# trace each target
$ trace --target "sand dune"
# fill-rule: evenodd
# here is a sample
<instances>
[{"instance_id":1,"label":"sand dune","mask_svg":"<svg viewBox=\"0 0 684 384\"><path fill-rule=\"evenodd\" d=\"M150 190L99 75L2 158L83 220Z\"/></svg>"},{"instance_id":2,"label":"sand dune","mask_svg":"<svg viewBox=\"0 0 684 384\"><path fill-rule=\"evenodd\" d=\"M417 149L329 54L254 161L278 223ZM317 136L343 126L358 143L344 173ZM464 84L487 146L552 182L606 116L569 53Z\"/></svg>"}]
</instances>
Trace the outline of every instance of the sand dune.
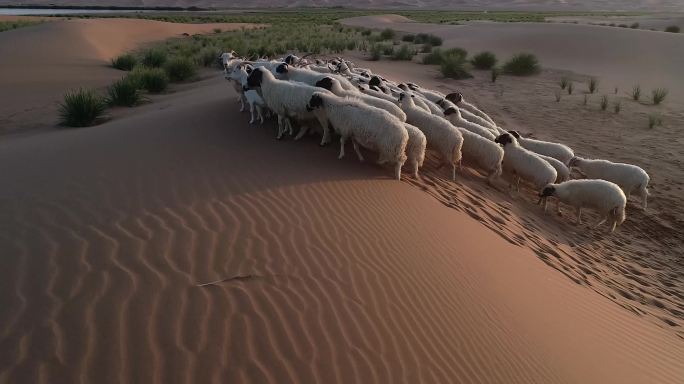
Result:
<instances>
[{"instance_id":1,"label":"sand dune","mask_svg":"<svg viewBox=\"0 0 684 384\"><path fill-rule=\"evenodd\" d=\"M173 93L153 98L155 102L123 112L101 126L0 139L0 173L8 181L0 190L0 378L0 383L352 383L468 383L678 383L684 375L684 345L678 325L681 320L681 272L677 267L681 235L670 228L656 200L653 215L634 213L614 238L538 213L528 194L512 198L490 188L468 169L456 183L448 182L429 157L421 180L391 181L388 170L348 158L336 160L337 147L319 148L316 139L275 141L275 123L249 127L247 114L240 114L232 91L218 72L200 82L175 88ZM535 130L554 112L562 123L551 132L584 151L593 145L616 151L605 138L583 145L576 143L581 132L567 132L569 110L534 98L554 74L488 86L480 78L458 83L435 79L431 69L408 63L361 62L397 79L411 79L441 90L458 87L508 127L528 120ZM104 67L101 49L71 51L62 43L65 66L76 58L95 58L79 68L84 79L101 72L115 76L117 71ZM15 47L13 60L29 62L36 42L28 39ZM658 186L677 188L654 171ZM40 86L25 76L15 86ZM538 111L532 111L518 95L532 100ZM637 297L631 299L614 294L618 289ZM70 34L50 36L65 43Z\"/></svg>"},{"instance_id":2,"label":"sand dune","mask_svg":"<svg viewBox=\"0 0 684 384\"><path fill-rule=\"evenodd\" d=\"M367 16L342 20L344 24L374 28L393 28L400 31L433 33L443 38L445 47L462 47L473 53L487 50L495 52L503 61L518 52L530 52L537 55L545 67L567 70L597 77L601 80L604 92L610 92L616 86L629 91L636 83L647 89L664 86L670 90L671 100L684 106L684 77L680 75L684 64L684 35L660 32L596 26L553 23L476 23L465 25L441 25L410 22L387 22L385 17Z\"/></svg>"},{"instance_id":3,"label":"sand dune","mask_svg":"<svg viewBox=\"0 0 684 384\"><path fill-rule=\"evenodd\" d=\"M0 133L19 131L38 126L51 127L55 124L54 115L56 104L67 90L80 87L101 87L122 76L122 72L114 71L107 67L112 57L146 43L187 33L192 34L209 32L218 27L227 30L244 26L239 24L181 24L132 19L75 19L51 22L6 32L0 34L0 82L0 98L3 102L0 106Z\"/></svg>"}]
</instances>

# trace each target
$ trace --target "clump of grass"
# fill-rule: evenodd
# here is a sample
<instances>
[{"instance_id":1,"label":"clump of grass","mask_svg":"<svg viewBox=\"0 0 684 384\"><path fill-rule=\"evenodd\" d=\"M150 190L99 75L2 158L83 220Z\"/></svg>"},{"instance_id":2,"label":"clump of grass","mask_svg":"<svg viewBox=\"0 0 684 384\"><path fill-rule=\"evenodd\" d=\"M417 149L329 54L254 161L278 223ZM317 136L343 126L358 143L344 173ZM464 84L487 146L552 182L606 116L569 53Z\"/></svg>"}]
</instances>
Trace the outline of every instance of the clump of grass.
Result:
<instances>
[{"instance_id":1,"label":"clump of grass","mask_svg":"<svg viewBox=\"0 0 684 384\"><path fill-rule=\"evenodd\" d=\"M214 28L213 31L214 33L218 34L222 32L222 29L220 28Z\"/></svg>"},{"instance_id":2,"label":"clump of grass","mask_svg":"<svg viewBox=\"0 0 684 384\"><path fill-rule=\"evenodd\" d=\"M535 55L527 53L521 53L515 55L508 61L504 64L503 68L505 72L512 75L521 76L526 76L535 74L540 71L540 67L539 62Z\"/></svg>"},{"instance_id":3,"label":"clump of grass","mask_svg":"<svg viewBox=\"0 0 684 384\"><path fill-rule=\"evenodd\" d=\"M562 95L560 90L556 90L555 92L555 96L556 102L560 102L561 100Z\"/></svg>"},{"instance_id":4,"label":"clump of grass","mask_svg":"<svg viewBox=\"0 0 684 384\"><path fill-rule=\"evenodd\" d=\"M182 57L174 57L166 62L164 69L168 76L171 81L183 81L188 79L194 76L196 72L196 68L194 62L188 58Z\"/></svg>"},{"instance_id":5,"label":"clump of grass","mask_svg":"<svg viewBox=\"0 0 684 384\"><path fill-rule=\"evenodd\" d=\"M143 54L142 63L144 66L151 67L161 67L167 61L167 56L166 52L160 49L150 49Z\"/></svg>"},{"instance_id":6,"label":"clump of grass","mask_svg":"<svg viewBox=\"0 0 684 384\"><path fill-rule=\"evenodd\" d=\"M569 95L571 95L573 93L574 87L573 83L574 82L570 81L567 86L567 90Z\"/></svg>"},{"instance_id":7,"label":"clump of grass","mask_svg":"<svg viewBox=\"0 0 684 384\"><path fill-rule=\"evenodd\" d=\"M396 33L393 29L387 28L380 33L380 39L383 40L391 40L395 38Z\"/></svg>"},{"instance_id":8,"label":"clump of grass","mask_svg":"<svg viewBox=\"0 0 684 384\"><path fill-rule=\"evenodd\" d=\"M151 93L161 93L168 87L169 79L164 69L158 68L136 67L129 76L131 80L137 83L138 87L146 90Z\"/></svg>"},{"instance_id":9,"label":"clump of grass","mask_svg":"<svg viewBox=\"0 0 684 384\"><path fill-rule=\"evenodd\" d=\"M142 101L142 96L139 89L139 83L133 78L125 77L115 82L107 88L107 96L106 101L109 105L133 107Z\"/></svg>"},{"instance_id":10,"label":"clump of grass","mask_svg":"<svg viewBox=\"0 0 684 384\"><path fill-rule=\"evenodd\" d=\"M362 36L370 36L372 32L372 30L368 29L364 29L361 33Z\"/></svg>"},{"instance_id":11,"label":"clump of grass","mask_svg":"<svg viewBox=\"0 0 684 384\"><path fill-rule=\"evenodd\" d=\"M671 25L671 26L666 27L664 31L666 32L675 33L679 33L680 31L680 27L675 25Z\"/></svg>"},{"instance_id":12,"label":"clump of grass","mask_svg":"<svg viewBox=\"0 0 684 384\"><path fill-rule=\"evenodd\" d=\"M634 101L639 101L641 96L641 89L640 85L635 85L632 90L631 96Z\"/></svg>"},{"instance_id":13,"label":"clump of grass","mask_svg":"<svg viewBox=\"0 0 684 384\"><path fill-rule=\"evenodd\" d=\"M125 71L129 71L133 69L137 62L136 57L131 54L124 54L112 59L111 63L114 68Z\"/></svg>"},{"instance_id":14,"label":"clump of grass","mask_svg":"<svg viewBox=\"0 0 684 384\"><path fill-rule=\"evenodd\" d=\"M410 61L414 57L416 53L414 49L410 48L409 45L405 44L398 49L393 52L392 57L393 60Z\"/></svg>"},{"instance_id":15,"label":"clump of grass","mask_svg":"<svg viewBox=\"0 0 684 384\"><path fill-rule=\"evenodd\" d=\"M392 45L387 44L383 44L382 46L381 44L382 49L382 53L387 56L390 56L394 54L394 49Z\"/></svg>"},{"instance_id":16,"label":"clump of grass","mask_svg":"<svg viewBox=\"0 0 684 384\"><path fill-rule=\"evenodd\" d=\"M656 114L652 114L648 116L648 121L649 129L652 129L657 126L661 126L662 124L662 117Z\"/></svg>"},{"instance_id":17,"label":"clump of grass","mask_svg":"<svg viewBox=\"0 0 684 384\"><path fill-rule=\"evenodd\" d=\"M588 96L589 95L585 94L583 100L583 104L585 107L588 103Z\"/></svg>"},{"instance_id":18,"label":"clump of grass","mask_svg":"<svg viewBox=\"0 0 684 384\"><path fill-rule=\"evenodd\" d=\"M59 106L60 124L65 126L74 127L84 127L93 125L96 121L104 115L106 104L103 98L92 90L80 89L69 92L65 94L63 102Z\"/></svg>"},{"instance_id":19,"label":"clump of grass","mask_svg":"<svg viewBox=\"0 0 684 384\"><path fill-rule=\"evenodd\" d=\"M463 49L459 48L454 48L446 50L442 50L438 48L435 48L427 55L423 58L423 64L434 65L440 65L448 58L453 57L465 62L467 55L467 51Z\"/></svg>"},{"instance_id":20,"label":"clump of grass","mask_svg":"<svg viewBox=\"0 0 684 384\"><path fill-rule=\"evenodd\" d=\"M429 44L423 44L421 49L420 50L421 53L429 53L433 50L433 46Z\"/></svg>"},{"instance_id":21,"label":"clump of grass","mask_svg":"<svg viewBox=\"0 0 684 384\"><path fill-rule=\"evenodd\" d=\"M568 85L570 81L570 79L566 77L562 77L560 80L559 84L561 89L564 90L565 90Z\"/></svg>"},{"instance_id":22,"label":"clump of grass","mask_svg":"<svg viewBox=\"0 0 684 384\"><path fill-rule=\"evenodd\" d=\"M589 81L588 86L589 91L591 94L595 93L598 89L598 87L599 83L597 79L592 77Z\"/></svg>"},{"instance_id":23,"label":"clump of grass","mask_svg":"<svg viewBox=\"0 0 684 384\"><path fill-rule=\"evenodd\" d=\"M427 44L431 46L440 46L443 44L443 40L439 37L431 34L421 33L420 33L415 36L415 38L413 42L416 44Z\"/></svg>"},{"instance_id":24,"label":"clump of grass","mask_svg":"<svg viewBox=\"0 0 684 384\"><path fill-rule=\"evenodd\" d=\"M492 83L496 82L497 79L500 73L500 71L498 68L494 67L491 71L491 81Z\"/></svg>"},{"instance_id":25,"label":"clump of grass","mask_svg":"<svg viewBox=\"0 0 684 384\"><path fill-rule=\"evenodd\" d=\"M614 105L614 112L617 114L619 114L621 110L621 101L619 100L617 100Z\"/></svg>"},{"instance_id":26,"label":"clump of grass","mask_svg":"<svg viewBox=\"0 0 684 384\"><path fill-rule=\"evenodd\" d=\"M657 88L653 90L652 91L652 100L655 105L659 105L662 101L664 101L669 91L665 88Z\"/></svg>"},{"instance_id":27,"label":"clump of grass","mask_svg":"<svg viewBox=\"0 0 684 384\"><path fill-rule=\"evenodd\" d=\"M369 59L369 60L373 61L377 61L381 59L383 50L381 44L374 44L373 46L372 44L370 51L371 55Z\"/></svg>"},{"instance_id":28,"label":"clump of grass","mask_svg":"<svg viewBox=\"0 0 684 384\"><path fill-rule=\"evenodd\" d=\"M407 42L414 42L416 36L412 34L407 34L403 36L402 37L402 41Z\"/></svg>"},{"instance_id":29,"label":"clump of grass","mask_svg":"<svg viewBox=\"0 0 684 384\"><path fill-rule=\"evenodd\" d=\"M601 99L601 101L600 106L602 111L604 111L607 109L609 102L608 96L604 95L603 95Z\"/></svg>"},{"instance_id":30,"label":"clump of grass","mask_svg":"<svg viewBox=\"0 0 684 384\"><path fill-rule=\"evenodd\" d=\"M215 66L218 62L217 60L218 54L218 50L214 48L209 48L209 47L201 50L198 56L197 60L199 64L205 67Z\"/></svg>"},{"instance_id":31,"label":"clump of grass","mask_svg":"<svg viewBox=\"0 0 684 384\"><path fill-rule=\"evenodd\" d=\"M497 61L496 55L491 52L485 51L475 55L471 60L472 65L477 69L486 70L493 68L496 65Z\"/></svg>"},{"instance_id":32,"label":"clump of grass","mask_svg":"<svg viewBox=\"0 0 684 384\"><path fill-rule=\"evenodd\" d=\"M640 25L638 22L636 22L632 24L631 23L630 28L634 29L638 29Z\"/></svg>"},{"instance_id":33,"label":"clump of grass","mask_svg":"<svg viewBox=\"0 0 684 384\"><path fill-rule=\"evenodd\" d=\"M442 58L440 66L440 70L443 76L446 77L456 79L461 79L472 78L472 75L466 70L465 65L466 63L465 58L459 55L447 55Z\"/></svg>"}]
</instances>

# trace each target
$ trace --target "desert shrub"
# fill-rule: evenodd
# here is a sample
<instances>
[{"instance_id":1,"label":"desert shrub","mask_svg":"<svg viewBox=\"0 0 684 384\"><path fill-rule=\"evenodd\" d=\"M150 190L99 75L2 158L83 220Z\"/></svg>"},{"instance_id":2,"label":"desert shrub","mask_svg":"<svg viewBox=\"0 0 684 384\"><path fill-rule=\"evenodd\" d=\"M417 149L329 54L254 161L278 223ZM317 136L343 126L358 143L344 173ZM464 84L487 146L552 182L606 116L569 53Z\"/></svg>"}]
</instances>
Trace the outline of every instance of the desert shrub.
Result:
<instances>
[{"instance_id":1,"label":"desert shrub","mask_svg":"<svg viewBox=\"0 0 684 384\"><path fill-rule=\"evenodd\" d=\"M472 65L477 69L486 70L490 69L496 65L497 61L496 55L490 52L486 51L485 52L481 52L475 55L471 60Z\"/></svg>"},{"instance_id":2,"label":"desert shrub","mask_svg":"<svg viewBox=\"0 0 684 384\"><path fill-rule=\"evenodd\" d=\"M661 126L662 124L662 117L656 114L652 114L648 116L648 121L649 129L652 129L657 126Z\"/></svg>"},{"instance_id":3,"label":"desert shrub","mask_svg":"<svg viewBox=\"0 0 684 384\"><path fill-rule=\"evenodd\" d=\"M504 64L503 68L505 72L512 75L521 76L526 76L535 74L540 71L540 67L539 62L535 55L527 53L521 53L515 55L508 61Z\"/></svg>"},{"instance_id":4,"label":"desert shrub","mask_svg":"<svg viewBox=\"0 0 684 384\"><path fill-rule=\"evenodd\" d=\"M598 87L599 83L597 79L592 77L589 81L588 86L589 91L591 94L595 93L598 89Z\"/></svg>"},{"instance_id":5,"label":"desert shrub","mask_svg":"<svg viewBox=\"0 0 684 384\"><path fill-rule=\"evenodd\" d=\"M414 43L419 44L428 44L432 46L440 46L443 44L443 40L439 37L431 34L421 33L420 33L415 36Z\"/></svg>"},{"instance_id":6,"label":"desert shrub","mask_svg":"<svg viewBox=\"0 0 684 384\"><path fill-rule=\"evenodd\" d=\"M139 89L139 84L134 77L125 77L111 84L107 89L107 96L106 101L109 105L133 107L142 101L142 96Z\"/></svg>"},{"instance_id":7,"label":"desert shrub","mask_svg":"<svg viewBox=\"0 0 684 384\"><path fill-rule=\"evenodd\" d=\"M382 51L383 53L382 46L379 44L374 44L373 46L372 44L370 51L371 55L369 59L372 61L377 61L381 59L382 57Z\"/></svg>"},{"instance_id":8,"label":"desert shrub","mask_svg":"<svg viewBox=\"0 0 684 384\"><path fill-rule=\"evenodd\" d=\"M634 101L639 101L641 96L641 88L639 85L635 85L632 90L631 96Z\"/></svg>"},{"instance_id":9,"label":"desert shrub","mask_svg":"<svg viewBox=\"0 0 684 384\"><path fill-rule=\"evenodd\" d=\"M133 69L137 62L136 57L131 54L124 54L112 59L112 67L121 70L125 71L129 71Z\"/></svg>"},{"instance_id":10,"label":"desert shrub","mask_svg":"<svg viewBox=\"0 0 684 384\"><path fill-rule=\"evenodd\" d=\"M631 23L630 28L634 29L638 29L640 25L638 22L636 22L632 24Z\"/></svg>"},{"instance_id":11,"label":"desert shrub","mask_svg":"<svg viewBox=\"0 0 684 384\"><path fill-rule=\"evenodd\" d=\"M199 65L206 67L217 65L218 61L217 58L220 52L215 48L208 47L203 49L202 49L198 55L197 60Z\"/></svg>"},{"instance_id":12,"label":"desert shrub","mask_svg":"<svg viewBox=\"0 0 684 384\"><path fill-rule=\"evenodd\" d=\"M567 86L567 90L569 95L571 95L573 93L574 87L573 83L574 82L570 81Z\"/></svg>"},{"instance_id":13,"label":"desert shrub","mask_svg":"<svg viewBox=\"0 0 684 384\"><path fill-rule=\"evenodd\" d=\"M148 67L161 67L167 61L167 56L166 52L160 49L151 49L143 53L142 64Z\"/></svg>"},{"instance_id":14,"label":"desert shrub","mask_svg":"<svg viewBox=\"0 0 684 384\"><path fill-rule=\"evenodd\" d=\"M653 90L652 91L652 100L655 105L657 105L664 101L669 91L665 88L657 88Z\"/></svg>"},{"instance_id":15,"label":"desert shrub","mask_svg":"<svg viewBox=\"0 0 684 384\"><path fill-rule=\"evenodd\" d=\"M427 55L423 59L423 64L434 65L439 65L443 63L446 58L452 57L465 62L467 55L467 51L463 49L459 48L454 48L446 50L442 50L438 48L435 48Z\"/></svg>"},{"instance_id":16,"label":"desert shrub","mask_svg":"<svg viewBox=\"0 0 684 384\"><path fill-rule=\"evenodd\" d=\"M397 33L393 30L389 28L385 28L380 34L380 39L385 40L390 40L394 38L396 34Z\"/></svg>"},{"instance_id":17,"label":"desert shrub","mask_svg":"<svg viewBox=\"0 0 684 384\"><path fill-rule=\"evenodd\" d=\"M164 70L159 68L136 67L129 76L132 81L136 82L139 88L144 89L151 93L159 93L164 91L168 86L169 80L168 76Z\"/></svg>"},{"instance_id":18,"label":"desert shrub","mask_svg":"<svg viewBox=\"0 0 684 384\"><path fill-rule=\"evenodd\" d=\"M607 96L605 95L603 95L601 99L601 101L600 106L602 111L604 111L607 109L609 101Z\"/></svg>"},{"instance_id":19,"label":"desert shrub","mask_svg":"<svg viewBox=\"0 0 684 384\"><path fill-rule=\"evenodd\" d=\"M472 78L472 76L466 69L466 62L465 58L459 55L446 55L442 57L442 61L440 64L440 70L443 76L446 77L456 79L461 79Z\"/></svg>"},{"instance_id":20,"label":"desert shrub","mask_svg":"<svg viewBox=\"0 0 684 384\"><path fill-rule=\"evenodd\" d=\"M420 50L421 53L429 53L433 50L433 46L429 44L423 44Z\"/></svg>"},{"instance_id":21,"label":"desert shrub","mask_svg":"<svg viewBox=\"0 0 684 384\"><path fill-rule=\"evenodd\" d=\"M498 68L494 67L491 71L491 81L492 83L496 82L497 79L500 73L500 71Z\"/></svg>"},{"instance_id":22,"label":"desert shrub","mask_svg":"<svg viewBox=\"0 0 684 384\"><path fill-rule=\"evenodd\" d=\"M217 34L222 32L222 29L220 28L215 28L214 27L213 32Z\"/></svg>"},{"instance_id":23,"label":"desert shrub","mask_svg":"<svg viewBox=\"0 0 684 384\"><path fill-rule=\"evenodd\" d=\"M171 81L183 81L188 79L195 75L196 71L195 65L193 61L187 58L183 57L174 57L166 62L164 69L168 76Z\"/></svg>"},{"instance_id":24,"label":"desert shrub","mask_svg":"<svg viewBox=\"0 0 684 384\"><path fill-rule=\"evenodd\" d=\"M675 33L679 33L680 31L680 27L675 25L671 25L671 26L666 27L664 31L666 32Z\"/></svg>"},{"instance_id":25,"label":"desert shrub","mask_svg":"<svg viewBox=\"0 0 684 384\"><path fill-rule=\"evenodd\" d=\"M619 114L621 110L621 101L619 100L617 100L614 105L614 112L617 114Z\"/></svg>"},{"instance_id":26,"label":"desert shrub","mask_svg":"<svg viewBox=\"0 0 684 384\"><path fill-rule=\"evenodd\" d=\"M372 32L370 29L364 29L361 33L362 36L370 36Z\"/></svg>"},{"instance_id":27,"label":"desert shrub","mask_svg":"<svg viewBox=\"0 0 684 384\"><path fill-rule=\"evenodd\" d=\"M402 41L407 42L414 42L415 38L415 35L411 34L407 34L403 36L402 37Z\"/></svg>"},{"instance_id":28,"label":"desert shrub","mask_svg":"<svg viewBox=\"0 0 684 384\"><path fill-rule=\"evenodd\" d=\"M383 55L389 56L393 54L394 53L394 49L392 45L386 44L381 44L380 47L381 45Z\"/></svg>"},{"instance_id":29,"label":"desert shrub","mask_svg":"<svg viewBox=\"0 0 684 384\"><path fill-rule=\"evenodd\" d=\"M565 77L562 77L560 80L559 84L561 89L564 90L568 85L570 81L569 78Z\"/></svg>"},{"instance_id":30,"label":"desert shrub","mask_svg":"<svg viewBox=\"0 0 684 384\"><path fill-rule=\"evenodd\" d=\"M70 91L65 94L63 102L59 106L60 125L75 127L84 127L93 125L97 119L102 117L105 111L106 105L104 99L93 91L81 88L81 89Z\"/></svg>"},{"instance_id":31,"label":"desert shrub","mask_svg":"<svg viewBox=\"0 0 684 384\"><path fill-rule=\"evenodd\" d=\"M414 49L410 48L409 45L404 45L400 46L402 47L398 49L393 52L392 57L393 60L410 61L414 57L416 53Z\"/></svg>"}]
</instances>

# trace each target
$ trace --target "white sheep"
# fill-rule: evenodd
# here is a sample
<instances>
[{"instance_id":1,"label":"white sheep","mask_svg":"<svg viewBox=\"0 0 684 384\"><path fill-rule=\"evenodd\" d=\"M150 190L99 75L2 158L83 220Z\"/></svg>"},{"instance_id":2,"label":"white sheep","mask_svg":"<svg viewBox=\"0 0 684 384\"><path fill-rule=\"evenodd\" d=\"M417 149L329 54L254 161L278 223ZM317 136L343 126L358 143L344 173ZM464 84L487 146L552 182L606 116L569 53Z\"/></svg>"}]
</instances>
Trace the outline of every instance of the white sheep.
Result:
<instances>
[{"instance_id":1,"label":"white sheep","mask_svg":"<svg viewBox=\"0 0 684 384\"><path fill-rule=\"evenodd\" d=\"M520 146L515 137L509 134L503 134L495 139L495 142L503 146L504 150L503 169L514 173L514 179L517 191L519 191L519 186L520 178L527 180L539 191L548 184L555 182L557 175L556 170L549 163L542 159L534 153ZM544 209L547 208L545 203Z\"/></svg>"},{"instance_id":2,"label":"white sheep","mask_svg":"<svg viewBox=\"0 0 684 384\"><path fill-rule=\"evenodd\" d=\"M570 160L574 157L574 150L563 144L522 137L517 131L509 131L517 140L522 147L538 154L549 156L554 158L568 165Z\"/></svg>"},{"instance_id":3,"label":"white sheep","mask_svg":"<svg viewBox=\"0 0 684 384\"><path fill-rule=\"evenodd\" d=\"M326 77L315 83L316 86L327 90L340 97L346 97L357 98L369 105L385 110L404 122L406 121L406 115L396 104L390 101L365 94L355 90L351 91L342 88L340 83L335 79L331 77Z\"/></svg>"},{"instance_id":4,"label":"white sheep","mask_svg":"<svg viewBox=\"0 0 684 384\"><path fill-rule=\"evenodd\" d=\"M280 80L276 79L272 73L264 68L255 68L249 76L247 81L250 88L259 88L262 97L266 104L272 111L278 115L278 132L277 139L280 139L286 130L292 135L292 128L289 117L307 118L307 115L312 115L306 108L306 104L313 94L317 92L327 92L327 91L301 83ZM325 145L329 140L329 130L324 127L323 138L320 145Z\"/></svg>"},{"instance_id":5,"label":"white sheep","mask_svg":"<svg viewBox=\"0 0 684 384\"><path fill-rule=\"evenodd\" d=\"M586 159L578 157L573 157L569 163L570 167L577 169L589 179L603 179L617 184L624 192L628 199L631 193L641 196L643 209L647 209L648 186L650 179L648 173L638 166L622 163L616 163L605 160L595 159Z\"/></svg>"},{"instance_id":6,"label":"white sheep","mask_svg":"<svg viewBox=\"0 0 684 384\"><path fill-rule=\"evenodd\" d=\"M570 179L570 169L564 164L560 161L552 157L544 155L536 154L541 158L546 161L556 169L557 174L556 183L560 183L566 181Z\"/></svg>"},{"instance_id":7,"label":"white sheep","mask_svg":"<svg viewBox=\"0 0 684 384\"><path fill-rule=\"evenodd\" d=\"M479 135L493 142L497 137L491 130L480 125L469 121L463 118L462 117L458 109L453 107L449 107L444 110L444 117L454 125L460 128L462 128Z\"/></svg>"},{"instance_id":8,"label":"white sheep","mask_svg":"<svg viewBox=\"0 0 684 384\"><path fill-rule=\"evenodd\" d=\"M619 186L609 181L593 179L584 179L580 180L571 180L556 184L550 184L544 187L539 195L540 199L539 204L543 201L545 206L547 197L553 196L558 199L557 208L558 213L560 214L560 202L573 206L576 210L577 223L581 225L581 216L582 208L587 207L595 209L599 213L600 217L595 227L597 227L608 220L608 224L610 227L610 233L614 231L616 226L621 225L625 219L625 213L626 199L625 195Z\"/></svg>"},{"instance_id":9,"label":"white sheep","mask_svg":"<svg viewBox=\"0 0 684 384\"><path fill-rule=\"evenodd\" d=\"M464 128L458 127L463 137L462 154L464 160L471 164L475 164L484 171L486 171L488 184L492 185L493 181L501 176L502 172L502 163L504 156L504 150L497 144L493 141L485 138Z\"/></svg>"},{"instance_id":10,"label":"white sheep","mask_svg":"<svg viewBox=\"0 0 684 384\"><path fill-rule=\"evenodd\" d=\"M496 126L497 125L488 119L482 117L464 108L461 108L462 95L459 93L451 93L445 96L445 101L451 102L449 106L456 106L459 110L463 118L467 120L488 128L492 130L496 134L501 134L506 133ZM442 103L438 103L444 108L447 108Z\"/></svg>"},{"instance_id":11,"label":"white sheep","mask_svg":"<svg viewBox=\"0 0 684 384\"><path fill-rule=\"evenodd\" d=\"M314 86L317 82L326 77L333 78L338 81L343 89L350 91L355 91L356 87L352 84L344 77L339 75L322 73L317 72L303 68L297 68L284 63L281 63L272 70L277 78L287 80L299 82Z\"/></svg>"},{"instance_id":12,"label":"white sheep","mask_svg":"<svg viewBox=\"0 0 684 384\"><path fill-rule=\"evenodd\" d=\"M408 133L408 141L406 149L407 162L411 167L414 178L418 178L418 171L420 167L422 167L424 160L427 141L425 134L418 128L408 123L403 123Z\"/></svg>"},{"instance_id":13,"label":"white sheep","mask_svg":"<svg viewBox=\"0 0 684 384\"><path fill-rule=\"evenodd\" d=\"M432 114L416 106L413 100L409 93L402 93L399 98L401 107L406 114L408 123L413 125L420 129L425 135L427 139L427 148L436 150L440 156L440 166L446 164L450 164L452 168L452 180L456 179L456 168L460 166L462 154L463 137L460 131L444 118Z\"/></svg>"},{"instance_id":14,"label":"white sheep","mask_svg":"<svg viewBox=\"0 0 684 384\"><path fill-rule=\"evenodd\" d=\"M313 111L322 123L329 122L340 136L340 159L344 157L344 146L347 139L351 138L356 152L360 161L364 160L358 147L362 146L378 153L378 164L382 164L387 162L395 164L395 176L398 181L401 177L401 169L407 158L405 152L409 136L406 129L401 121L385 111L365 104L358 100L347 98L343 98L327 93L313 93L306 107L308 111Z\"/></svg>"},{"instance_id":15,"label":"white sheep","mask_svg":"<svg viewBox=\"0 0 684 384\"><path fill-rule=\"evenodd\" d=\"M221 64L223 68L227 68L229 62L234 59L238 57L234 50L229 52L225 52L218 56L218 60L220 64Z\"/></svg>"},{"instance_id":16,"label":"white sheep","mask_svg":"<svg viewBox=\"0 0 684 384\"><path fill-rule=\"evenodd\" d=\"M263 109L267 106L256 90L250 89L248 88L247 79L250 72L254 69L250 66L237 65L231 73L231 80L238 82L241 88L240 94L241 96L240 102L241 100L243 107L240 111L244 110L244 102L250 105L250 114L251 118L249 124L253 123L255 119L255 112L256 110L258 120L263 124L264 120L263 113Z\"/></svg>"},{"instance_id":17,"label":"white sheep","mask_svg":"<svg viewBox=\"0 0 684 384\"><path fill-rule=\"evenodd\" d=\"M496 124L491 117L479 109L474 105L470 103L466 102L462 94L457 92L447 94L445 98L455 103L461 107L461 108L466 110L473 114L482 118L494 126L496 126Z\"/></svg>"},{"instance_id":18,"label":"white sheep","mask_svg":"<svg viewBox=\"0 0 684 384\"><path fill-rule=\"evenodd\" d=\"M442 107L444 111L451 109L454 114L458 115L451 118L459 121L477 125L490 131L495 137L506 132L484 119L458 107L458 106L446 98L442 98L435 103L439 106ZM461 124L464 126L468 124Z\"/></svg>"}]
</instances>

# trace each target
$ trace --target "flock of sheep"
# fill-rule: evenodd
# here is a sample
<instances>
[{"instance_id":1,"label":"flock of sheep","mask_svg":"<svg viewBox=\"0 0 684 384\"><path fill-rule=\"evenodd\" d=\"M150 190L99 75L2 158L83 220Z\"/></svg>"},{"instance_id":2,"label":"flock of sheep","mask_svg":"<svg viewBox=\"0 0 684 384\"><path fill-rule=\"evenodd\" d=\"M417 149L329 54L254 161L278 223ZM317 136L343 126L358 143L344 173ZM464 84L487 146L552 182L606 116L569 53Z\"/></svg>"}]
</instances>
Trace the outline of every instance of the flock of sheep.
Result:
<instances>
[{"instance_id":1,"label":"flock of sheep","mask_svg":"<svg viewBox=\"0 0 684 384\"><path fill-rule=\"evenodd\" d=\"M433 151L439 156L440 167L449 165L453 181L462 159L485 173L490 184L505 171L512 175L511 186L519 190L520 178L530 183L539 191L539 202L546 212L548 197L556 197L558 214L561 201L576 208L577 221L581 224L581 210L585 207L595 209L601 217L596 227L607 221L611 232L625 220L625 205L630 193L640 195L644 210L647 204L649 176L643 169L633 165L596 159L586 159L575 156L574 151L566 145L522 137L517 131L504 131L485 113L464 99L460 93L445 94L410 83L397 84L364 68L357 68L352 62L338 58L327 62L310 63L293 55L277 60L262 59L251 61L238 57L233 51L219 56L227 78L234 86L243 110L249 105L252 124L257 118L263 123L265 114L276 114L278 121L278 140L286 133L294 135L293 120L299 127L295 140L318 130L322 133L321 146L330 143L332 131L341 137L339 159L345 156L345 143L350 140L360 161L364 161L359 146L378 153L378 164L393 164L395 177L400 180L402 168L406 162L415 178L423 162L426 148ZM570 180L570 168L576 169L587 178Z\"/></svg>"}]
</instances>

